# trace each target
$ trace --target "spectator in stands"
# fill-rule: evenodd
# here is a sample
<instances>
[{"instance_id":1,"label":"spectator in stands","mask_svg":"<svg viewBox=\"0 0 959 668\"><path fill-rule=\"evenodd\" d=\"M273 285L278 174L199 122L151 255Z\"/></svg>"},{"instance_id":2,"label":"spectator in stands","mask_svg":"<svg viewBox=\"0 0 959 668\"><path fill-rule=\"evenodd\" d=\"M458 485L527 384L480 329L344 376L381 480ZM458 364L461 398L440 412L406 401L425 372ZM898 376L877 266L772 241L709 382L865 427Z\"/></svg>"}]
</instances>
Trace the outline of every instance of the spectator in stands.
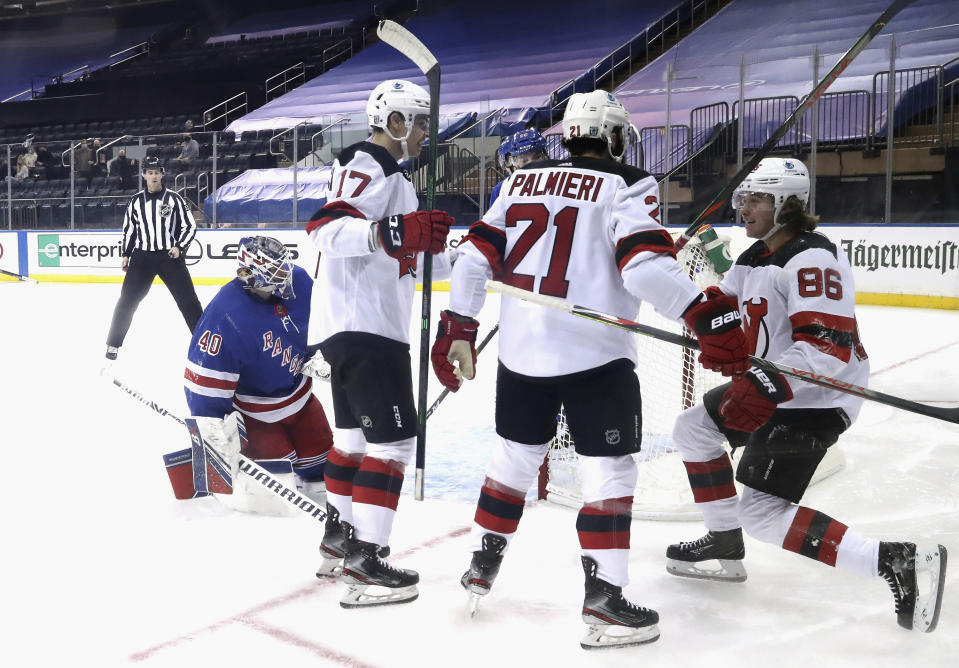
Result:
<instances>
[{"instance_id":1,"label":"spectator in stands","mask_svg":"<svg viewBox=\"0 0 959 668\"><path fill-rule=\"evenodd\" d=\"M111 148L101 149L101 140L98 138L94 140L92 149L94 153L93 162L95 165L98 161L97 155L102 154L106 155L107 162L113 158L113 151Z\"/></svg>"},{"instance_id":2,"label":"spectator in stands","mask_svg":"<svg viewBox=\"0 0 959 668\"><path fill-rule=\"evenodd\" d=\"M15 174L15 178L19 180L25 179L29 177L29 168L26 166L23 153L17 157L17 165Z\"/></svg>"},{"instance_id":3,"label":"spectator in stands","mask_svg":"<svg viewBox=\"0 0 959 668\"><path fill-rule=\"evenodd\" d=\"M192 120L188 119L187 119L184 124L184 130L188 133L193 130L194 125Z\"/></svg>"},{"instance_id":4,"label":"spectator in stands","mask_svg":"<svg viewBox=\"0 0 959 668\"><path fill-rule=\"evenodd\" d=\"M73 153L73 168L78 178L82 178L89 181L91 170L93 164L92 159L92 153L87 139L82 139Z\"/></svg>"},{"instance_id":5,"label":"spectator in stands","mask_svg":"<svg viewBox=\"0 0 959 668\"><path fill-rule=\"evenodd\" d=\"M24 155L24 161L27 166L31 170L36 167L37 163L37 154L35 150L32 145L27 149L27 151Z\"/></svg>"},{"instance_id":6,"label":"spectator in stands","mask_svg":"<svg viewBox=\"0 0 959 668\"><path fill-rule=\"evenodd\" d=\"M91 169L91 178L102 177L106 177L108 173L107 155L105 151L97 152L97 159Z\"/></svg>"},{"instance_id":7,"label":"spectator in stands","mask_svg":"<svg viewBox=\"0 0 959 668\"><path fill-rule=\"evenodd\" d=\"M121 177L121 188L126 189L137 187L134 178L137 174L137 169L136 162L132 159L127 157L124 149L120 148L117 157L110 166L110 175Z\"/></svg>"},{"instance_id":8,"label":"spectator in stands","mask_svg":"<svg viewBox=\"0 0 959 668\"><path fill-rule=\"evenodd\" d=\"M191 165L194 160L199 156L199 147L198 143L189 133L185 133L183 142L181 152L177 159L182 165L187 166Z\"/></svg>"},{"instance_id":9,"label":"spectator in stands","mask_svg":"<svg viewBox=\"0 0 959 668\"><path fill-rule=\"evenodd\" d=\"M35 166L43 177L48 179L51 178L50 169L53 165L53 159L48 149L44 145L40 145L36 151L36 161Z\"/></svg>"}]
</instances>

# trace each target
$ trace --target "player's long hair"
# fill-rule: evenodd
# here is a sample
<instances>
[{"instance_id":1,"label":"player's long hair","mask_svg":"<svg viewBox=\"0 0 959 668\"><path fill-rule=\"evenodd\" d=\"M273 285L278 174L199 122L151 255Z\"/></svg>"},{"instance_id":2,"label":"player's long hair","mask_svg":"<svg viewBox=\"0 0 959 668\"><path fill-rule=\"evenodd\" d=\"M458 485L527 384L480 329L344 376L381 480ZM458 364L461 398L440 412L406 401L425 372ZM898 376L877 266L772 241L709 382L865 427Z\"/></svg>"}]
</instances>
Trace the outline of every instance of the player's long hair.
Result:
<instances>
[{"instance_id":1,"label":"player's long hair","mask_svg":"<svg viewBox=\"0 0 959 668\"><path fill-rule=\"evenodd\" d=\"M818 224L819 217L811 215L806 211L805 203L793 194L785 200L779 213L777 222L794 233L809 232L815 230Z\"/></svg>"}]
</instances>

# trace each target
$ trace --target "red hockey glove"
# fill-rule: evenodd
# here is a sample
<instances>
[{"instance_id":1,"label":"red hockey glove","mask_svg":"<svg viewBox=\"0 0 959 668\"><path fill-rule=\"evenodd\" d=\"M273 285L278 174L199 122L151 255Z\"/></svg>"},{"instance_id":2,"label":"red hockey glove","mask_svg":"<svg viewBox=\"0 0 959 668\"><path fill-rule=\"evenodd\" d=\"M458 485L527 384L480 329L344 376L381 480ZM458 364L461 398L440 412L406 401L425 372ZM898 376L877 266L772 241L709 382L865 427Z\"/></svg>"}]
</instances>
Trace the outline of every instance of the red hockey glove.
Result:
<instances>
[{"instance_id":1,"label":"red hockey glove","mask_svg":"<svg viewBox=\"0 0 959 668\"><path fill-rule=\"evenodd\" d=\"M683 316L688 328L696 334L701 350L699 361L706 368L727 376L744 373L749 367L748 350L737 303L717 287L712 286L705 291L705 299L689 308Z\"/></svg>"},{"instance_id":2,"label":"red hockey glove","mask_svg":"<svg viewBox=\"0 0 959 668\"><path fill-rule=\"evenodd\" d=\"M476 355L475 342L479 323L474 319L446 310L441 313L437 336L431 351L432 366L437 377L446 388L453 392L458 390L464 379L472 379L475 374ZM452 362L458 362L458 368L454 366Z\"/></svg>"},{"instance_id":3,"label":"red hockey glove","mask_svg":"<svg viewBox=\"0 0 959 668\"><path fill-rule=\"evenodd\" d=\"M719 413L724 419L726 428L746 432L753 432L767 422L773 414L778 404L791 400L794 396L785 377L777 373L769 373L756 367L751 367L747 373L737 377L729 388L724 394L719 407Z\"/></svg>"},{"instance_id":4,"label":"red hockey glove","mask_svg":"<svg viewBox=\"0 0 959 668\"><path fill-rule=\"evenodd\" d=\"M439 253L444 249L449 227L456 221L444 211L435 210L431 211L416 211L409 214L389 216L378 221L378 235L382 246L390 256L400 259L409 254L420 252Z\"/></svg>"}]
</instances>

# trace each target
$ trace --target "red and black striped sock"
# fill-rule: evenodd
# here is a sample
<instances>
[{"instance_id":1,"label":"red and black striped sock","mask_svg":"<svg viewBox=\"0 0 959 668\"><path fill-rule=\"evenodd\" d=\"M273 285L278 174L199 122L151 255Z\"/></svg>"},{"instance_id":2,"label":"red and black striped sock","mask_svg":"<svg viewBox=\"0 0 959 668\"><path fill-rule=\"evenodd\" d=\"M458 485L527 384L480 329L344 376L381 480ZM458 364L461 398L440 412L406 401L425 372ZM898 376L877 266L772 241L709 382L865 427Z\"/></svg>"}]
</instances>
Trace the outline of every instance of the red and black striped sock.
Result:
<instances>
[{"instance_id":1,"label":"red and black striped sock","mask_svg":"<svg viewBox=\"0 0 959 668\"><path fill-rule=\"evenodd\" d=\"M735 497L737 493L734 483L733 469L728 455L724 452L721 456L706 462L684 462L695 503L702 503Z\"/></svg>"},{"instance_id":2,"label":"red and black striped sock","mask_svg":"<svg viewBox=\"0 0 959 668\"><path fill-rule=\"evenodd\" d=\"M397 507L398 501L404 478L404 466L398 462L381 460L367 456L362 459L361 465L353 481L353 502L379 506L395 511Z\"/></svg>"},{"instance_id":3,"label":"red and black striped sock","mask_svg":"<svg viewBox=\"0 0 959 668\"><path fill-rule=\"evenodd\" d=\"M579 511L576 526L581 547L585 550L620 549L629 549L630 543L631 511L633 496L588 503Z\"/></svg>"},{"instance_id":4,"label":"red and black striped sock","mask_svg":"<svg viewBox=\"0 0 959 668\"><path fill-rule=\"evenodd\" d=\"M324 477L328 493L349 498L353 492L354 479L359 469L362 458L362 453L349 456L334 448L329 451L329 455L324 470Z\"/></svg>"},{"instance_id":5,"label":"red and black striped sock","mask_svg":"<svg viewBox=\"0 0 959 668\"><path fill-rule=\"evenodd\" d=\"M782 545L783 549L795 552L831 566L835 566L838 548L848 528L847 526L820 512L800 506L786 535Z\"/></svg>"},{"instance_id":6,"label":"red and black striped sock","mask_svg":"<svg viewBox=\"0 0 959 668\"><path fill-rule=\"evenodd\" d=\"M501 534L507 535L515 532L523 513L525 502L524 496L505 491L503 487L487 478L481 490L474 519L475 523L484 529Z\"/></svg>"}]
</instances>

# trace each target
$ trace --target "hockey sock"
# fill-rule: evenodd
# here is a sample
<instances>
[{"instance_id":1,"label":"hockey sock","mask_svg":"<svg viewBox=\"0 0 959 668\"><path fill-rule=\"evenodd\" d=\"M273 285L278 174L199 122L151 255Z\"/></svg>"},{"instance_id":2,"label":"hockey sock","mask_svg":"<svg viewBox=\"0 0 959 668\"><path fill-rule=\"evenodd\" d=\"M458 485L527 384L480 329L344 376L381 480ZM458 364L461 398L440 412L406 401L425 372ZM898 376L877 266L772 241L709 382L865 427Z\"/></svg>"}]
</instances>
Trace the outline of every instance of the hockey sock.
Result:
<instances>
[{"instance_id":1,"label":"hockey sock","mask_svg":"<svg viewBox=\"0 0 959 668\"><path fill-rule=\"evenodd\" d=\"M327 489L327 499L330 504L339 511L341 520L353 524L353 519L351 510L354 479L359 469L363 457L362 453L344 453L334 447L329 452L328 460L325 465L324 473Z\"/></svg>"},{"instance_id":2,"label":"hockey sock","mask_svg":"<svg viewBox=\"0 0 959 668\"><path fill-rule=\"evenodd\" d=\"M782 544L783 549L795 552L834 567L837 561L837 550L847 531L847 526L818 511L804 507L799 506Z\"/></svg>"},{"instance_id":3,"label":"hockey sock","mask_svg":"<svg viewBox=\"0 0 959 668\"><path fill-rule=\"evenodd\" d=\"M328 453L324 452L313 457L303 458L296 458L293 464L293 468L295 473L304 480L313 481L323 480L325 476L325 469L328 457Z\"/></svg>"},{"instance_id":4,"label":"hockey sock","mask_svg":"<svg viewBox=\"0 0 959 668\"><path fill-rule=\"evenodd\" d=\"M584 554L597 562L597 577L617 586L625 586L628 582L628 555L630 544L631 512L633 496L615 498L585 503L578 515L576 525L580 544Z\"/></svg>"},{"instance_id":5,"label":"hockey sock","mask_svg":"<svg viewBox=\"0 0 959 668\"><path fill-rule=\"evenodd\" d=\"M734 482L734 473L728 454L724 452L720 457L704 462L683 461L686 470L694 500L703 516L707 529L714 531L721 531L739 528L740 524L737 514L738 497Z\"/></svg>"},{"instance_id":6,"label":"hockey sock","mask_svg":"<svg viewBox=\"0 0 959 668\"><path fill-rule=\"evenodd\" d=\"M878 576L879 540L866 537L849 528L843 536L837 551L836 567L853 571L866 576Z\"/></svg>"},{"instance_id":7,"label":"hockey sock","mask_svg":"<svg viewBox=\"0 0 959 668\"><path fill-rule=\"evenodd\" d=\"M473 542L478 544L474 549L479 549L479 543L484 533L492 532L502 535L510 540L515 532L522 516L525 504L525 496L518 491L505 486L487 477L482 487L475 514L472 534Z\"/></svg>"},{"instance_id":8,"label":"hockey sock","mask_svg":"<svg viewBox=\"0 0 959 668\"><path fill-rule=\"evenodd\" d=\"M357 538L380 546L387 545L404 478L405 464L392 460L382 460L367 456L362 459L361 465L353 481L353 519Z\"/></svg>"}]
</instances>

